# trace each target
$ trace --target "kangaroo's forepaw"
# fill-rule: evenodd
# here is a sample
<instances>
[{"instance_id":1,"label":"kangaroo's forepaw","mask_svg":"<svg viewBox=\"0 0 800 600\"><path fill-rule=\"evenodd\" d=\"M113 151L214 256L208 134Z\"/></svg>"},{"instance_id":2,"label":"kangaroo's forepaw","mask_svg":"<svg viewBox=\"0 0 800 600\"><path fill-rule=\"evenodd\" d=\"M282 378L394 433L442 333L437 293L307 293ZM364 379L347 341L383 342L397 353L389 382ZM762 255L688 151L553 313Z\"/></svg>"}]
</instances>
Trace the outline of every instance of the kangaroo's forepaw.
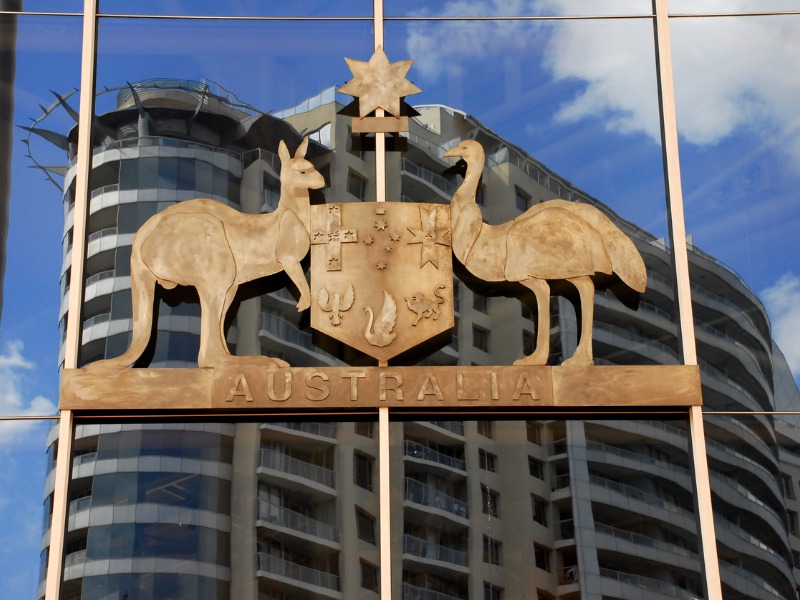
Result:
<instances>
[{"instance_id":1,"label":"kangaroo's forepaw","mask_svg":"<svg viewBox=\"0 0 800 600\"><path fill-rule=\"evenodd\" d=\"M310 308L310 296L303 294L300 298L296 306L299 313Z\"/></svg>"}]
</instances>

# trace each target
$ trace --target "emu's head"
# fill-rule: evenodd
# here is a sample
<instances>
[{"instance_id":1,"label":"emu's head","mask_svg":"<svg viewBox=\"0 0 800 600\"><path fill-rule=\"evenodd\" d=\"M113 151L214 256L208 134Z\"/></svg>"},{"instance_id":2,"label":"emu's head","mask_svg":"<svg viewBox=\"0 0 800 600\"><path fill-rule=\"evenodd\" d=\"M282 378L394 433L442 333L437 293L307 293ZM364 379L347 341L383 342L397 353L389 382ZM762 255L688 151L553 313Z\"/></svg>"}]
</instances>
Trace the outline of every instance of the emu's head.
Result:
<instances>
[{"instance_id":1,"label":"emu's head","mask_svg":"<svg viewBox=\"0 0 800 600\"><path fill-rule=\"evenodd\" d=\"M482 146L477 141L471 140L465 140L443 154L444 157L460 157L464 159L469 166L482 166L485 159L485 154Z\"/></svg>"}]
</instances>

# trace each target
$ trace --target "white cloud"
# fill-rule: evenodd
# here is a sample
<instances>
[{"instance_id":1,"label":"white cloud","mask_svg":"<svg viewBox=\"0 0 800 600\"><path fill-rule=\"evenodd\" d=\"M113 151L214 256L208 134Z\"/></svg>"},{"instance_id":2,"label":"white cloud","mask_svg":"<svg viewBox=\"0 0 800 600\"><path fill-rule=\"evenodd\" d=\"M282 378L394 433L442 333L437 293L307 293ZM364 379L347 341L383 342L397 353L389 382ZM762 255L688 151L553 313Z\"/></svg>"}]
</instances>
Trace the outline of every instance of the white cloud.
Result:
<instances>
[{"instance_id":1,"label":"white cloud","mask_svg":"<svg viewBox=\"0 0 800 600\"><path fill-rule=\"evenodd\" d=\"M23 356L23 342L15 340L7 343L0 353L0 415L7 416L23 416L52 415L56 413L57 408L53 402L42 396L29 393L26 389L28 381L28 374L34 373L35 365ZM24 421L0 421L0 445L9 445L34 426L34 422Z\"/></svg>"},{"instance_id":2,"label":"white cloud","mask_svg":"<svg viewBox=\"0 0 800 600\"><path fill-rule=\"evenodd\" d=\"M773 337L783 352L795 378L800 375L800 277L788 271L772 286L763 290L760 295L764 301L771 318Z\"/></svg>"},{"instance_id":3,"label":"white cloud","mask_svg":"<svg viewBox=\"0 0 800 600\"><path fill-rule=\"evenodd\" d=\"M539 30L539 40L531 39L529 25L513 22L457 22L411 27L406 47L421 75L428 78L459 71L467 56L482 56L498 61L511 53L523 51L540 59L556 81L580 81L584 87L575 97L562 99L556 118L570 123L586 118L602 118L610 130L626 134L643 132L657 142L660 137L657 116L655 73L652 57L653 35L649 20L614 19L597 22L574 20L553 22ZM800 77L795 67L800 61L800 22L788 17L737 17L731 18L675 19L670 26L679 129L681 137L696 145L714 145L740 130L757 131L762 139L772 139L788 148L795 158L800 158L800 117L797 110L797 99L800 95ZM499 0L457 0L436 12L448 16L484 14L511 14L518 10L533 14L578 14L586 0L518 0L506 3ZM703 9L733 12L748 8L749 0L719 0L705 4ZM612 3L613 12L641 10L642 1ZM540 36L547 36L543 47Z\"/></svg>"}]
</instances>

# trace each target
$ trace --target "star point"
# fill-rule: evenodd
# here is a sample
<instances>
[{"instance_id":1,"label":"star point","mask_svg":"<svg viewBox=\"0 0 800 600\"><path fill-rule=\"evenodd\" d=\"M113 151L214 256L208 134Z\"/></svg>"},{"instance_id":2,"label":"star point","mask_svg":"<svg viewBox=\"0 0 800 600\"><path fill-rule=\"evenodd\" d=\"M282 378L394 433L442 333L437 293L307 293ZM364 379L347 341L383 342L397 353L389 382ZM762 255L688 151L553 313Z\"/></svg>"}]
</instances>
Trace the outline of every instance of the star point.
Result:
<instances>
[{"instance_id":1,"label":"star point","mask_svg":"<svg viewBox=\"0 0 800 600\"><path fill-rule=\"evenodd\" d=\"M359 115L362 119L380 107L395 116L399 116L401 98L423 91L405 78L413 62L411 59L390 63L382 47L378 47L368 62L344 58L354 77L340 88L340 92L350 95L359 99Z\"/></svg>"}]
</instances>

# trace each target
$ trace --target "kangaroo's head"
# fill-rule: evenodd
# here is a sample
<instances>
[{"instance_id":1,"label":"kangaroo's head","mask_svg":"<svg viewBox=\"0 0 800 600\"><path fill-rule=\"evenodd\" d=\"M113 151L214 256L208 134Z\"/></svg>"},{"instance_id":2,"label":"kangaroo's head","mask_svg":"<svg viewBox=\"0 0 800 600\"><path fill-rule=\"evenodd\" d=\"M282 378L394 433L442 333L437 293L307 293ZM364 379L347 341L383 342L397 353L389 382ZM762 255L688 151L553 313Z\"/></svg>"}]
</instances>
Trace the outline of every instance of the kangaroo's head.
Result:
<instances>
[{"instance_id":1,"label":"kangaroo's head","mask_svg":"<svg viewBox=\"0 0 800 600\"><path fill-rule=\"evenodd\" d=\"M297 149L294 157L291 156L284 141L280 140L278 152L281 163L280 180L282 193L288 193L292 195L311 189L319 189L325 186L324 178L305 157L309 140L306 136Z\"/></svg>"}]
</instances>

